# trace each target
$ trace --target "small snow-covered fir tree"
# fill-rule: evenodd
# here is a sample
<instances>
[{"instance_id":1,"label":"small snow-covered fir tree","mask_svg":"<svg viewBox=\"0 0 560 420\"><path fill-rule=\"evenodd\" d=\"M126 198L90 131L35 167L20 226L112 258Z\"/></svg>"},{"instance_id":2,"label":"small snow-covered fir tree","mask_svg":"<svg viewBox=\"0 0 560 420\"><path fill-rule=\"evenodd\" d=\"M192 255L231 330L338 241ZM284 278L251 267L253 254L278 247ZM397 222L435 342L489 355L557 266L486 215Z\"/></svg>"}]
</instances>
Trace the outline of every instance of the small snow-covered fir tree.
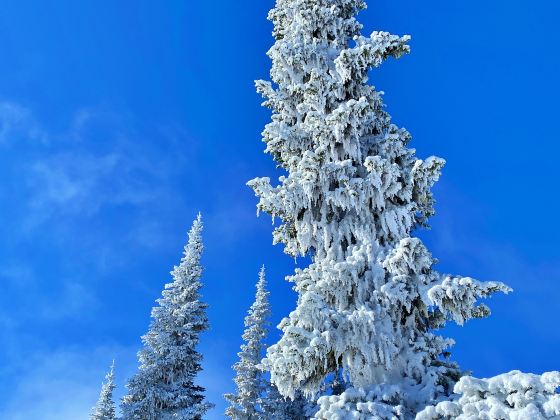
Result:
<instances>
[{"instance_id":1,"label":"small snow-covered fir tree","mask_svg":"<svg viewBox=\"0 0 560 420\"><path fill-rule=\"evenodd\" d=\"M309 404L301 394L294 400L285 399L276 388L266 377L261 365L261 360L266 349L265 340L268 334L270 324L269 319L271 312L269 300L269 293L266 288L266 278L264 265L259 274L259 279L257 283L255 300L249 310L244 322L246 328L242 336L244 342L241 346L241 350L238 354L240 360L232 366L236 372L235 382L237 390L236 394L227 394L223 397L231 404L226 410L226 415L232 419L241 420L296 420L307 418L305 414Z\"/></svg>"},{"instance_id":2,"label":"small snow-covered fir tree","mask_svg":"<svg viewBox=\"0 0 560 420\"><path fill-rule=\"evenodd\" d=\"M204 388L194 383L197 373L201 371L202 355L196 350L201 332L208 330L208 322L206 312L207 305L201 301L200 289L202 285L200 280L203 269L200 262L203 247L201 234L203 226L200 213L188 233L188 243L184 250L184 255L179 265L172 270L173 282L166 284L161 298L157 300L158 305L152 309L152 320L148 333L141 338L145 346L138 353L140 364L139 370L127 385L128 393L122 400L123 419L154 420L181 420L202 419L205 412L213 406L205 401Z\"/></svg>"},{"instance_id":3,"label":"small snow-covered fir tree","mask_svg":"<svg viewBox=\"0 0 560 420\"><path fill-rule=\"evenodd\" d=\"M91 420L115 420L115 404L113 400L113 393L115 388L114 377L114 360L109 370L102 385L99 398L95 406L92 410L90 417Z\"/></svg>"},{"instance_id":4,"label":"small snow-covered fir tree","mask_svg":"<svg viewBox=\"0 0 560 420\"><path fill-rule=\"evenodd\" d=\"M236 394L228 394L224 396L230 404L226 411L226 415L232 419L245 420L263 419L262 400L268 389L268 382L259 366L265 350L266 345L264 341L268 334L270 307L268 299L269 293L266 289L265 269L263 265L259 274L259 279L257 283L255 300L249 310L244 322L246 328L242 336L244 342L241 346L241 350L238 354L240 360L232 366L236 372L235 382L237 390Z\"/></svg>"},{"instance_id":5,"label":"small snow-covered fir tree","mask_svg":"<svg viewBox=\"0 0 560 420\"><path fill-rule=\"evenodd\" d=\"M361 36L356 14L366 6L364 0L278 0L268 16L274 25L275 44L268 53L272 61L271 82L259 81L257 87L274 116L263 132L266 150L287 173L273 186L268 178L258 178L248 182L259 198L258 209L282 220L274 232L274 243L283 243L289 256L311 256L311 264L290 277L299 296L296 309L279 324L283 334L279 342L269 347L265 361L271 372L272 381L283 395L294 396L299 389L308 395L317 393L325 379L342 368L348 387L341 395L325 396L319 400L318 418L408 418L428 404L450 395L462 373L456 364L446 358L453 341L435 334L449 319L461 324L470 319L488 316L489 309L476 301L499 291L508 292L509 288L500 282L481 282L468 277L441 274L433 268L436 261L421 240L412 236L414 228L426 226L428 218L434 214L431 187L438 178L444 161L433 156L421 161L408 146L411 134L393 124L383 105L382 93L367 83L369 70L380 65L389 57L397 58L409 52L408 37L375 31L368 37Z\"/></svg>"}]
</instances>

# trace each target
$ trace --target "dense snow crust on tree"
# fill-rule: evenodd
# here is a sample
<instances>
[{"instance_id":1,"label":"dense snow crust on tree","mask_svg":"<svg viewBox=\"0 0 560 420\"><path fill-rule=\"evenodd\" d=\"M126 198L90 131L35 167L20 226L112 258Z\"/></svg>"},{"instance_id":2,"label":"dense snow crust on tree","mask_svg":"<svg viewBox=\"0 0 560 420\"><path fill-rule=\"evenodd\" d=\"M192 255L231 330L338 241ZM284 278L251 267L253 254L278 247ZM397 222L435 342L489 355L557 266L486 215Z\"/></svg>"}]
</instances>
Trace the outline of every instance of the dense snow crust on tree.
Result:
<instances>
[{"instance_id":1,"label":"dense snow crust on tree","mask_svg":"<svg viewBox=\"0 0 560 420\"><path fill-rule=\"evenodd\" d=\"M556 392L560 386L560 372L547 372L542 375L528 374L517 371L513 371L487 379L478 379L468 376L463 376L455 386L455 393L459 394L457 399L441 402L437 405L428 407L416 416L416 420L432 420L447 419L470 420L491 420L495 419L512 420L536 420L553 419L560 420L560 395Z\"/></svg>"},{"instance_id":2,"label":"dense snow crust on tree","mask_svg":"<svg viewBox=\"0 0 560 420\"><path fill-rule=\"evenodd\" d=\"M461 324L470 319L488 316L489 309L476 301L499 291L506 292L510 289L500 282L483 282L467 277L442 274L434 269L435 259L420 240L410 233L417 227L427 226L427 219L434 214L431 187L438 178L444 161L436 157L419 159L408 145L411 134L393 124L383 105L382 94L368 83L368 70L380 65L389 57L397 58L409 52L408 37L375 31L368 37L360 35L361 26L354 17L366 4L360 0L278 0L268 16L274 25L275 43L268 53L272 60L271 81L257 81L257 89L266 99L264 104L273 110L272 120L263 131L266 150L286 173L274 184L267 178L258 178L248 182L259 198L258 208L281 220L273 235L275 243L284 243L286 253L295 257L309 255L313 262L289 278L298 294L297 308L279 324L283 334L279 342L269 348L264 362L271 373L271 379L284 396L294 396L299 389L309 396L316 394L327 376L342 368L349 388L340 396L326 396L319 400L318 418L337 418L328 413L348 405L351 412L384 418L388 412L406 418L433 402L450 395L461 373L457 365L447 359L447 350L454 342L435 334L449 319Z\"/></svg>"},{"instance_id":3,"label":"dense snow crust on tree","mask_svg":"<svg viewBox=\"0 0 560 420\"><path fill-rule=\"evenodd\" d=\"M113 393L115 388L114 377L114 360L106 376L100 392L99 398L95 406L92 410L90 418L92 420L115 420L115 404L113 400Z\"/></svg>"},{"instance_id":4,"label":"dense snow crust on tree","mask_svg":"<svg viewBox=\"0 0 560 420\"><path fill-rule=\"evenodd\" d=\"M173 282L166 284L161 298L157 300L158 305L152 309L152 321L148 333L141 338L145 346L138 353L140 364L139 370L127 385L129 391L122 401L123 419L161 420L174 419L172 420L202 419L204 413L213 406L204 400L204 389L193 382L201 368L202 355L196 351L200 333L208 329L208 322L206 312L207 305L201 301L200 290L202 285L200 281L203 269L200 263L203 247L201 234L203 226L200 214L188 234L189 238L180 264L171 271Z\"/></svg>"},{"instance_id":5,"label":"dense snow crust on tree","mask_svg":"<svg viewBox=\"0 0 560 420\"><path fill-rule=\"evenodd\" d=\"M231 404L226 410L226 415L232 419L241 420L298 420L310 417L313 413L309 411L308 403L300 393L294 400L284 398L266 377L261 365L261 361L266 349L265 341L269 331L271 311L264 266L260 270L255 300L249 310L244 322L246 328L242 336L244 342L238 355L240 360L232 366L236 372L235 382L237 390L236 394L227 394L223 397Z\"/></svg>"}]
</instances>

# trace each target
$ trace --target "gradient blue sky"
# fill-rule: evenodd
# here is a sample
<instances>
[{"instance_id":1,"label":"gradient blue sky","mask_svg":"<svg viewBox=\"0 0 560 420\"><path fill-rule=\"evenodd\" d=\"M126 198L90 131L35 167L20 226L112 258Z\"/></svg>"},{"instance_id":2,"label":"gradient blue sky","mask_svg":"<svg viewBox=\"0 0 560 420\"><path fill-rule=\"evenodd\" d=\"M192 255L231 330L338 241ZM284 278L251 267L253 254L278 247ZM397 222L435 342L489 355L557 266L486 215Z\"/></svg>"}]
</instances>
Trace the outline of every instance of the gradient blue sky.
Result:
<instances>
[{"instance_id":1,"label":"gradient blue sky","mask_svg":"<svg viewBox=\"0 0 560 420\"><path fill-rule=\"evenodd\" d=\"M236 359L245 311L252 301L259 265L267 264L275 324L294 307L294 297L283 277L293 271L294 261L272 245L270 217L255 218L255 198L244 182L256 176L274 175L274 163L264 153L259 134L269 117L253 87L253 79L268 77L271 24L264 18L273 1L233 1L57 0L0 0L0 286L0 419L85 419L97 397L100 383L112 359L116 358L119 397L125 381L137 369L135 354L149 322L149 311L181 254L190 223L200 209L205 219L205 299L210 305L211 331L203 335L204 371L200 378L216 408L207 418L220 419L225 405L220 395L233 389L231 366ZM419 233L440 260L439 271L507 282L516 292L491 299L492 317L447 330L457 340L453 356L477 376L487 376L514 369L537 372L559 368L560 224L554 221L560 204L558 166L560 148L557 128L560 63L558 56L560 1L479 0L375 1L360 15L367 33L377 29L412 35L412 54L372 72L372 82L382 91L395 122L409 129L419 156L439 155L449 161L435 190L438 214L432 219L433 230Z\"/></svg>"}]
</instances>

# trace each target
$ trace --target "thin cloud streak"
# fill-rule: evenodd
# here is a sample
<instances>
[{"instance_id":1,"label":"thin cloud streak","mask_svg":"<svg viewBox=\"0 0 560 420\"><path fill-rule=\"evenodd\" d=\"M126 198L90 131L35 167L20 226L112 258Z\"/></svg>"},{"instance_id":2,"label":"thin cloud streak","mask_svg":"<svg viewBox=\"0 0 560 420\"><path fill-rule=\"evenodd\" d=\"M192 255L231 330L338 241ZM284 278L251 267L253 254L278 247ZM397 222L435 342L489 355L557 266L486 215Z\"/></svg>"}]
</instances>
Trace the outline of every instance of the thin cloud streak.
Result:
<instances>
[{"instance_id":1,"label":"thin cloud streak","mask_svg":"<svg viewBox=\"0 0 560 420\"><path fill-rule=\"evenodd\" d=\"M119 390L123 389L124 378L134 367L130 355L134 353L134 349L117 346L101 346L93 349L83 348L78 348L50 351L46 348L26 356L29 363L25 364L26 368L19 371L15 383L11 384L12 391L0 406L0 418L15 420L27 420L31 419L52 420L70 419L75 420L85 420L89 418L89 414L98 397L101 383L108 367L112 360L116 359L116 373ZM115 396L118 402L121 390Z\"/></svg>"},{"instance_id":2,"label":"thin cloud streak","mask_svg":"<svg viewBox=\"0 0 560 420\"><path fill-rule=\"evenodd\" d=\"M46 143L48 137L46 133L37 122L29 109L14 102L6 101L0 101L0 145L13 145L13 143L21 141L28 141Z\"/></svg>"}]
</instances>

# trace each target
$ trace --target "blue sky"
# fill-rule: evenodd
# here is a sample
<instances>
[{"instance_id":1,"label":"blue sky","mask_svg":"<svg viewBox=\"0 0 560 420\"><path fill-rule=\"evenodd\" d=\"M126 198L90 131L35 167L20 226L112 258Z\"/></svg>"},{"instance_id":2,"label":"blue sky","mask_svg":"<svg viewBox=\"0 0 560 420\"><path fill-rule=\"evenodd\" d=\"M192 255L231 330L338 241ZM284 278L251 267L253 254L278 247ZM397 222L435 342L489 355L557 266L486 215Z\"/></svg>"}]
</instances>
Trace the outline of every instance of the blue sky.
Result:
<instances>
[{"instance_id":1,"label":"blue sky","mask_svg":"<svg viewBox=\"0 0 560 420\"><path fill-rule=\"evenodd\" d=\"M202 337L205 370L199 379L217 407L207 418L222 418L224 403L220 395L233 389L231 366L236 359L245 312L252 300L259 267L266 263L276 323L294 307L294 296L283 278L294 270L294 261L271 244L271 218L254 216L256 199L244 183L250 178L275 174L274 163L264 153L259 134L269 117L253 87L253 79L267 77L271 26L265 18L272 1L209 2L122 0L0 1L0 219L0 394L0 419L85 419L97 397L100 383L112 359L116 358L119 397L124 383L137 367L135 355L149 322L149 311L181 255L189 226L199 209L205 218L205 293L212 329ZM432 219L432 230L419 233L439 260L439 271L507 282L515 293L490 300L493 316L446 331L455 339L454 358L479 377L516 369L534 372L559 369L560 330L557 326L560 295L560 225L554 221L560 204L557 167L560 145L556 127L560 93L557 21L560 3L552 1L471 1L393 2L376 0L360 15L366 31L381 30L412 35L412 54L372 72L372 82L386 93L385 102L396 123L410 130L419 156L439 155L447 160L442 179L435 188L438 214Z\"/></svg>"}]
</instances>

